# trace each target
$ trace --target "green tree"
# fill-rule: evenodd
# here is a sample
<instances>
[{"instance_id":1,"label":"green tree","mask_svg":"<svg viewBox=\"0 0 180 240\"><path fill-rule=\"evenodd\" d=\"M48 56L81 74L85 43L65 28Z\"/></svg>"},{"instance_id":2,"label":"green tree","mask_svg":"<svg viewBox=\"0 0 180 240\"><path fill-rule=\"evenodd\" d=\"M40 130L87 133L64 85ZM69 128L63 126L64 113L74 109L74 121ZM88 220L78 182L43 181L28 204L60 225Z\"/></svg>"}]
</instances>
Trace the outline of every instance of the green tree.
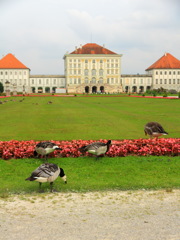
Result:
<instances>
[{"instance_id":1,"label":"green tree","mask_svg":"<svg viewBox=\"0 0 180 240\"><path fill-rule=\"evenodd\" d=\"M4 91L4 87L2 83L0 81L0 93L3 93Z\"/></svg>"}]
</instances>

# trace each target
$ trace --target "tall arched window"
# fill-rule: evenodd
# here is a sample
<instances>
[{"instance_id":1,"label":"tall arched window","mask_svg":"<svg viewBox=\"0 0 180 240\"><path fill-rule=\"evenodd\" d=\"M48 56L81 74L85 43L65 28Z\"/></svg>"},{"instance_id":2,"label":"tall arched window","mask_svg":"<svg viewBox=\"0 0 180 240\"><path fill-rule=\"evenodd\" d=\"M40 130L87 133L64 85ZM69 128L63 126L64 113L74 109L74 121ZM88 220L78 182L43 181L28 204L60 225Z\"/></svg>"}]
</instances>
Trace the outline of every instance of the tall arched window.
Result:
<instances>
[{"instance_id":1,"label":"tall arched window","mask_svg":"<svg viewBox=\"0 0 180 240\"><path fill-rule=\"evenodd\" d=\"M102 76L103 76L103 69L100 69L99 71L99 75Z\"/></svg>"},{"instance_id":2,"label":"tall arched window","mask_svg":"<svg viewBox=\"0 0 180 240\"><path fill-rule=\"evenodd\" d=\"M85 77L85 83L87 84L89 82L87 77L86 79Z\"/></svg>"},{"instance_id":3,"label":"tall arched window","mask_svg":"<svg viewBox=\"0 0 180 240\"><path fill-rule=\"evenodd\" d=\"M96 78L94 76L92 79L92 83L96 83Z\"/></svg>"},{"instance_id":4,"label":"tall arched window","mask_svg":"<svg viewBox=\"0 0 180 240\"><path fill-rule=\"evenodd\" d=\"M85 69L84 71L84 75L87 76L88 76L88 69Z\"/></svg>"},{"instance_id":5,"label":"tall arched window","mask_svg":"<svg viewBox=\"0 0 180 240\"><path fill-rule=\"evenodd\" d=\"M92 69L92 76L96 76L96 69Z\"/></svg>"}]
</instances>

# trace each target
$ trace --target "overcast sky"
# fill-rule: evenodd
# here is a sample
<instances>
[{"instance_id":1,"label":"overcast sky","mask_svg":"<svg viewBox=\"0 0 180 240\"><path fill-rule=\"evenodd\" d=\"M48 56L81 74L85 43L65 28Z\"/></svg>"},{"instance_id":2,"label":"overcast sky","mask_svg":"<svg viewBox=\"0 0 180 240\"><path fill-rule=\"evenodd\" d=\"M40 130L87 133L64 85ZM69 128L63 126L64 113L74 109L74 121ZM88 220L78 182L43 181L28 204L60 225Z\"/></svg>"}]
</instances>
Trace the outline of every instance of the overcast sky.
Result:
<instances>
[{"instance_id":1,"label":"overcast sky","mask_svg":"<svg viewBox=\"0 0 180 240\"><path fill-rule=\"evenodd\" d=\"M85 0L0 0L0 58L9 53L13 54L24 64L31 69L31 74L64 74L64 62L63 57L66 52L72 52L75 48L87 43L96 43L100 45L105 44L106 48L119 54L123 54L122 61L122 74L144 74L146 69L157 60L167 51L180 60L180 0L93 0L89 1Z\"/></svg>"}]
</instances>

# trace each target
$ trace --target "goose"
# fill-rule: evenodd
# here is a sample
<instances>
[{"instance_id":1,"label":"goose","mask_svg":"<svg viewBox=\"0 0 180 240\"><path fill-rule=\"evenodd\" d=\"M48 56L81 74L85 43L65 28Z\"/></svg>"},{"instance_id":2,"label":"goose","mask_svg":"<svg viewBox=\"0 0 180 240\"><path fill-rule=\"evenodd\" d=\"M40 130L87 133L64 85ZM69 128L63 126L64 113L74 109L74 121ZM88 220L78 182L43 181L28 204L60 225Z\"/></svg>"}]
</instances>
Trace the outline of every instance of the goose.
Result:
<instances>
[{"instance_id":1,"label":"goose","mask_svg":"<svg viewBox=\"0 0 180 240\"><path fill-rule=\"evenodd\" d=\"M36 146L34 152L34 154L35 158L38 154L44 156L45 156L45 161L47 161L47 158L48 154L49 154L55 151L56 150L62 150L62 149L58 147L55 143L49 142L39 142Z\"/></svg>"},{"instance_id":2,"label":"goose","mask_svg":"<svg viewBox=\"0 0 180 240\"><path fill-rule=\"evenodd\" d=\"M88 152L97 156L96 158L97 160L100 155L104 155L107 151L108 152L109 149L111 144L111 140L108 140L107 143L99 142L95 142L88 145L82 146L84 147L79 148L79 151L83 153Z\"/></svg>"},{"instance_id":3,"label":"goose","mask_svg":"<svg viewBox=\"0 0 180 240\"><path fill-rule=\"evenodd\" d=\"M158 122L150 122L146 124L144 128L145 135L147 135L147 133L150 137L151 138L156 137L158 138L159 136L166 135L168 134Z\"/></svg>"},{"instance_id":4,"label":"goose","mask_svg":"<svg viewBox=\"0 0 180 240\"><path fill-rule=\"evenodd\" d=\"M55 164L49 163L43 163L36 169L32 172L30 177L29 177L24 180L35 181L39 182L39 191L41 191L41 186L43 182L50 182L50 187L51 193L53 190L53 183L57 178L59 175L62 178L65 183L67 183L67 178L64 172L64 170Z\"/></svg>"}]
</instances>

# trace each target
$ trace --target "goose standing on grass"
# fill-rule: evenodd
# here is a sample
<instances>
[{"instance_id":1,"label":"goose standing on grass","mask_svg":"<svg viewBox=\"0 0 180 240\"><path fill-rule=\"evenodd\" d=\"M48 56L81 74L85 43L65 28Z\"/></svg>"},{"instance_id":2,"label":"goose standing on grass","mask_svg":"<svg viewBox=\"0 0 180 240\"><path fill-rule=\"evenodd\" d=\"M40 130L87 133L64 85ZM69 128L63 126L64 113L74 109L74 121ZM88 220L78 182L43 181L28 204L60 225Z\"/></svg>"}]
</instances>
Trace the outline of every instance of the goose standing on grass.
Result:
<instances>
[{"instance_id":1,"label":"goose standing on grass","mask_svg":"<svg viewBox=\"0 0 180 240\"><path fill-rule=\"evenodd\" d=\"M157 139L159 136L166 135L168 134L158 122L150 122L146 124L144 130L146 136L147 134L151 137L150 138L156 137Z\"/></svg>"},{"instance_id":2,"label":"goose standing on grass","mask_svg":"<svg viewBox=\"0 0 180 240\"><path fill-rule=\"evenodd\" d=\"M41 142L37 144L34 151L34 155L35 157L39 155L37 154L44 156L45 156L45 161L47 161L48 154L49 154L55 151L56 150L63 150L60 148L55 143L49 142Z\"/></svg>"},{"instance_id":3,"label":"goose standing on grass","mask_svg":"<svg viewBox=\"0 0 180 240\"><path fill-rule=\"evenodd\" d=\"M50 187L51 193L53 190L53 183L57 178L59 175L62 178L65 183L67 183L67 178L65 174L63 169L58 167L56 164L49 163L45 163L41 165L30 174L32 175L24 180L35 181L39 182L39 191L41 191L41 186L43 182L50 182Z\"/></svg>"},{"instance_id":4,"label":"goose standing on grass","mask_svg":"<svg viewBox=\"0 0 180 240\"><path fill-rule=\"evenodd\" d=\"M97 160L100 155L105 155L106 151L107 153L109 149L111 144L111 140L108 140L107 143L99 142L95 142L88 145L84 146L80 148L79 147L79 151L83 153L88 152L97 156L96 158Z\"/></svg>"}]
</instances>

